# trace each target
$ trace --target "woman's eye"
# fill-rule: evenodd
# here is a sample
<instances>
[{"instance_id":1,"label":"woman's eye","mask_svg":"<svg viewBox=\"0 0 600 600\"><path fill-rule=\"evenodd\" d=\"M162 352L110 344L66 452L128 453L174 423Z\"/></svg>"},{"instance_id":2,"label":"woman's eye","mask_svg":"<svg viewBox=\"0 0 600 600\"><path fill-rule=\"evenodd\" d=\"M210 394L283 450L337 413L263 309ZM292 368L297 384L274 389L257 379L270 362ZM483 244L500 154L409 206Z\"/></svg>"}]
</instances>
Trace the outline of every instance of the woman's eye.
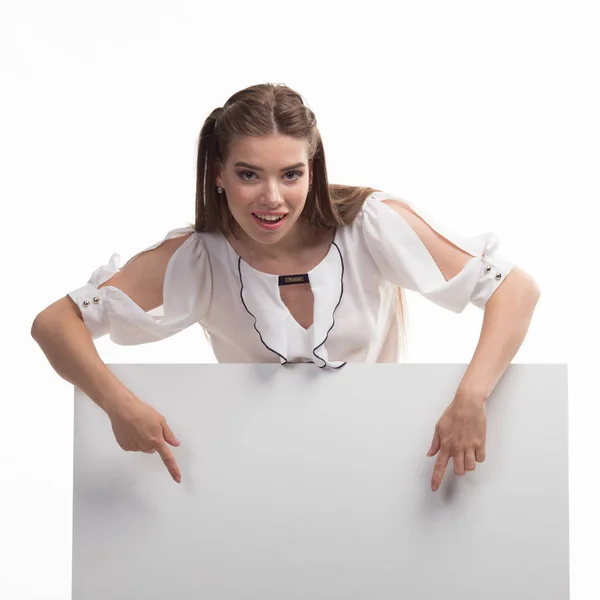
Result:
<instances>
[{"instance_id":1,"label":"woman's eye","mask_svg":"<svg viewBox=\"0 0 600 600\"><path fill-rule=\"evenodd\" d=\"M242 179L246 181L251 180L250 178L245 177L245 175L249 175L251 176L255 175L255 173L251 171L240 171L242 172L238 172L238 174ZM295 181L301 177L302 176L302 172L292 170L294 171L289 171L284 174L286 175L293 174L298 176L296 178L292 179L285 177L289 181Z\"/></svg>"}]
</instances>

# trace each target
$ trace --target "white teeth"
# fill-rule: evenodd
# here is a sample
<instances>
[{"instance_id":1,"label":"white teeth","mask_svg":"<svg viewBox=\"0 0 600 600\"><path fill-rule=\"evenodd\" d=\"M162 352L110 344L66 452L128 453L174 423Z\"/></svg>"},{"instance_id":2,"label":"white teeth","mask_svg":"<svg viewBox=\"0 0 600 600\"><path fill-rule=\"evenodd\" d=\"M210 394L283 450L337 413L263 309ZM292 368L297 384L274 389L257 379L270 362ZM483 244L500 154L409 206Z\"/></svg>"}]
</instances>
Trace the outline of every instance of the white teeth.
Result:
<instances>
[{"instance_id":1,"label":"white teeth","mask_svg":"<svg viewBox=\"0 0 600 600\"><path fill-rule=\"evenodd\" d=\"M272 222L276 222L282 219L284 217L282 216L277 217L273 216L264 216L254 215L261 220L266 221Z\"/></svg>"}]
</instances>

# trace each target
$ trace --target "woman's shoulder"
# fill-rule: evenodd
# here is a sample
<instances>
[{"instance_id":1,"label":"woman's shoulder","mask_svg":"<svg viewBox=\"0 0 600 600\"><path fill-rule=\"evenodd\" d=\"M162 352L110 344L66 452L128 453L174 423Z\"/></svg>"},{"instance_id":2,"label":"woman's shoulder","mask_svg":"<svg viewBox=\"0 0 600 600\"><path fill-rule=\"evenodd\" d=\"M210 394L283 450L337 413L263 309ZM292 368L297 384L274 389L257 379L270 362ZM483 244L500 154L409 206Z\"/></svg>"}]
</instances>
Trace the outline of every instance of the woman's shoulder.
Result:
<instances>
[{"instance_id":1,"label":"woman's shoulder","mask_svg":"<svg viewBox=\"0 0 600 600\"><path fill-rule=\"evenodd\" d=\"M385 191L378 190L372 193L367 197L367 201L375 202L379 202L387 200L396 200L400 199L398 195Z\"/></svg>"},{"instance_id":2,"label":"woman's shoulder","mask_svg":"<svg viewBox=\"0 0 600 600\"><path fill-rule=\"evenodd\" d=\"M196 231L194 225L190 224L189 225L169 230L161 242L155 245L167 242L175 247L184 246L189 249L196 247L200 247L207 250L214 250L217 244L222 244L224 237L219 231L214 232L206 231Z\"/></svg>"},{"instance_id":3,"label":"woman's shoulder","mask_svg":"<svg viewBox=\"0 0 600 600\"><path fill-rule=\"evenodd\" d=\"M380 190L374 190L364 197L358 209L352 212L354 216L344 225L340 229L348 235L353 231L360 230L363 226L365 214L375 215L380 212L383 205L391 201L403 200L396 195L386 191Z\"/></svg>"}]
</instances>

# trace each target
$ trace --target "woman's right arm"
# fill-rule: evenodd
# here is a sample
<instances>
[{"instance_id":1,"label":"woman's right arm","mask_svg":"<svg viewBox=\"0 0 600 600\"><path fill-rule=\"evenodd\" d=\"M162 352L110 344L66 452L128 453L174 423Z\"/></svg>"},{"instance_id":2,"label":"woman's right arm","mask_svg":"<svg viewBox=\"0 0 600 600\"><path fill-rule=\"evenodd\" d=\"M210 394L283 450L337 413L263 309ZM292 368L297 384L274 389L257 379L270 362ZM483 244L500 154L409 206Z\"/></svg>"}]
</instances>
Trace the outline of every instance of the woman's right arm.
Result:
<instances>
[{"instance_id":1,"label":"woman's right arm","mask_svg":"<svg viewBox=\"0 0 600 600\"><path fill-rule=\"evenodd\" d=\"M81 390L108 414L115 430L115 421L140 417L140 400L113 374L98 354L91 334L84 321L79 307L69 296L65 296L47 307L36 316L31 328L31 334L58 375ZM109 285L118 288L146 312L163 304L163 284L167 266L174 252L190 236L186 235L166 240L154 249L139 254L114 275L98 287ZM124 432L120 439L116 430L117 440L125 450L159 451L164 459L174 462L168 448L157 439L150 445L151 429L139 433L148 435L128 436ZM165 439L174 445L175 437L164 422ZM144 418L163 417L146 405ZM174 471L165 463L175 478L176 464ZM154 425L154 432L159 431Z\"/></svg>"},{"instance_id":2,"label":"woman's right arm","mask_svg":"<svg viewBox=\"0 0 600 600\"><path fill-rule=\"evenodd\" d=\"M107 412L123 402L127 402L132 394L109 369L99 356L91 335L84 323L79 309L69 296L65 296L52 304L35 317L31 330L31 334L58 375L81 390L99 406Z\"/></svg>"},{"instance_id":3,"label":"woman's right arm","mask_svg":"<svg viewBox=\"0 0 600 600\"><path fill-rule=\"evenodd\" d=\"M126 401L131 394L102 361L96 349L90 332L84 322L80 309L69 296L64 296L40 312L35 318L31 328L31 335L39 345L54 369L62 378L79 388L105 411L115 405ZM98 287L111 286L118 288L146 312L163 304L163 283L167 265L174 252L189 236L182 236L166 240L156 248L139 254L118 272Z\"/></svg>"}]
</instances>

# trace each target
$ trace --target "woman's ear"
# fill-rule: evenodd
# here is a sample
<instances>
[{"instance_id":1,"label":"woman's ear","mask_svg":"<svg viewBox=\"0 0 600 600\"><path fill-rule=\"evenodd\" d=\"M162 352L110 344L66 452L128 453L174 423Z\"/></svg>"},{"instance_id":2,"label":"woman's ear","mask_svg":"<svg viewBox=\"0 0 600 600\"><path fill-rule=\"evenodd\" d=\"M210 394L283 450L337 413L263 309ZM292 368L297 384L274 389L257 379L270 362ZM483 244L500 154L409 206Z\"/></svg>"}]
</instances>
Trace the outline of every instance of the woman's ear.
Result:
<instances>
[{"instance_id":1,"label":"woman's ear","mask_svg":"<svg viewBox=\"0 0 600 600\"><path fill-rule=\"evenodd\" d=\"M214 169L215 167L215 182L217 186L223 187L222 174L222 169L223 171L222 165L219 159L220 158L215 158Z\"/></svg>"}]
</instances>

